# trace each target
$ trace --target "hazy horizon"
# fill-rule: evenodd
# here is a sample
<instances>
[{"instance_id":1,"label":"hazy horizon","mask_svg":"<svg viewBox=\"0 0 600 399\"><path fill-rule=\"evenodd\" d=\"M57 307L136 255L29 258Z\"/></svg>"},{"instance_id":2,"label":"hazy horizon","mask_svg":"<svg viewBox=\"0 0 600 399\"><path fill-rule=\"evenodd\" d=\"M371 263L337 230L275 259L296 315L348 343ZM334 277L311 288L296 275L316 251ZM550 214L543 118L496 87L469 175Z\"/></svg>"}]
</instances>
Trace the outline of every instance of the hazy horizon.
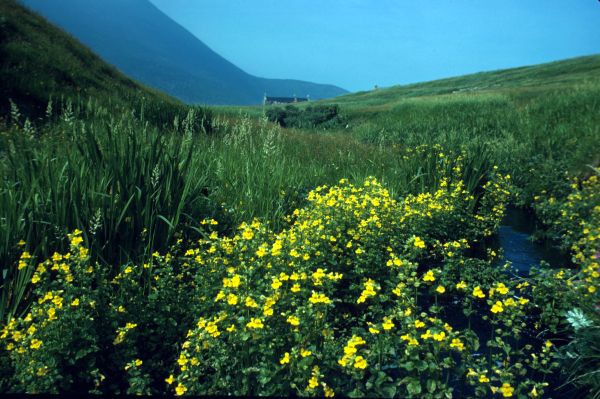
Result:
<instances>
[{"instance_id":1,"label":"hazy horizon","mask_svg":"<svg viewBox=\"0 0 600 399\"><path fill-rule=\"evenodd\" d=\"M149 0L158 8L201 40L215 51L247 72L261 77L297 79L337 85L351 91L367 90L376 85L381 87L425 81L477 72L529 65L586 55L600 53L600 2L594 1L566 2L562 1L524 2L513 0L495 3L464 1L449 3L412 3L385 0L375 3L364 0L331 0L327 2L289 0L284 3L273 0L246 1L236 0Z\"/></svg>"}]
</instances>

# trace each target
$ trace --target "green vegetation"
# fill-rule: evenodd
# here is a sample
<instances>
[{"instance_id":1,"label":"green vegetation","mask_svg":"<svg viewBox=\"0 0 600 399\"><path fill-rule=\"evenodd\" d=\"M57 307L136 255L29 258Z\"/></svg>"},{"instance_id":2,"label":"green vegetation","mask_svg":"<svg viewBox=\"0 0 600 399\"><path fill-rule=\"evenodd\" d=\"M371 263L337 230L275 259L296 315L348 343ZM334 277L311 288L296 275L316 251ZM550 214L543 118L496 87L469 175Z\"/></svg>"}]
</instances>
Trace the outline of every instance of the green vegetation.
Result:
<instances>
[{"instance_id":1,"label":"green vegetation","mask_svg":"<svg viewBox=\"0 0 600 399\"><path fill-rule=\"evenodd\" d=\"M339 114L338 105L323 106L325 105L309 106L302 109L289 105L285 107L270 107L265 111L265 115L269 121L275 122L283 127L306 128L321 128L325 129L335 127L342 123L342 119Z\"/></svg>"},{"instance_id":2,"label":"green vegetation","mask_svg":"<svg viewBox=\"0 0 600 399\"><path fill-rule=\"evenodd\" d=\"M302 104L292 108L192 108L136 85L93 57L77 61L86 50L44 22L15 23L20 8L7 7L2 13L2 51L12 54L2 73L13 77L2 83L8 98L0 128L0 326L0 392L130 394L185 394L442 397L572 397L584 392L600 395L597 373L600 279L600 182L597 168L600 143L600 56L345 96L331 103ZM539 265L529 276L519 277L502 258L502 250L489 246L509 205L527 207L538 217L539 234L572 256L572 265ZM18 40L54 50L36 67L32 54L16 52ZM16 66L39 77L27 83Z\"/></svg>"},{"instance_id":3,"label":"green vegetation","mask_svg":"<svg viewBox=\"0 0 600 399\"><path fill-rule=\"evenodd\" d=\"M518 188L524 194L519 200L520 205L530 205L535 195L543 190L557 190L566 187L562 173L590 175L591 171L586 165L597 165L600 161L599 150L600 141L600 56L591 56L530 67L484 73L426 83L397 87L336 98L335 102L348 120L349 128L344 130L344 134L350 134L364 142L385 145L396 144L409 147L425 143L437 143L446 148L456 148L463 145L475 145L485 148L494 163L513 176Z\"/></svg>"}]
</instances>

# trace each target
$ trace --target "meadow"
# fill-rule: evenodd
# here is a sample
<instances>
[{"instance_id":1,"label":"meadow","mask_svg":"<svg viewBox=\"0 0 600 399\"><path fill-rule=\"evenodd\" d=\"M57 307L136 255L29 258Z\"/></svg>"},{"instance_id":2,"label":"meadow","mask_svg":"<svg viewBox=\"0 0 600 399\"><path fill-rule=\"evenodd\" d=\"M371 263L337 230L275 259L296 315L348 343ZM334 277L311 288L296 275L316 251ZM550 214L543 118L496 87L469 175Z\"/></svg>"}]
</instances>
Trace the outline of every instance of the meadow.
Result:
<instances>
[{"instance_id":1,"label":"meadow","mask_svg":"<svg viewBox=\"0 0 600 399\"><path fill-rule=\"evenodd\" d=\"M155 98L133 103L73 96L47 103L45 113L29 119L16 102L0 129L0 241L1 277L0 392L52 393L141 394L450 397L600 397L598 334L600 231L600 57L591 57L554 64L360 93L310 105L338 105L340 118L335 124L283 128L265 118L265 107L189 107ZM558 247L572 258L570 265L540 265L525 277L516 276L500 251L486 245L495 236L509 206L524 208L536 217L537 237Z\"/></svg>"}]
</instances>

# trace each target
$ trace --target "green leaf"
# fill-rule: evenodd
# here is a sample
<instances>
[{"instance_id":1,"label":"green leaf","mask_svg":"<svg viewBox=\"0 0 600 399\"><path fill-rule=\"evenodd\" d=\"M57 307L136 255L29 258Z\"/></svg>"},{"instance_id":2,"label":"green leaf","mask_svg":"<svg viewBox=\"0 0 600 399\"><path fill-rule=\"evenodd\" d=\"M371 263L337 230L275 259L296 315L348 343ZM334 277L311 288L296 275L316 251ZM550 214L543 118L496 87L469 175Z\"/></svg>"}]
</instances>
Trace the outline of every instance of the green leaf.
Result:
<instances>
[{"instance_id":1,"label":"green leaf","mask_svg":"<svg viewBox=\"0 0 600 399\"><path fill-rule=\"evenodd\" d=\"M418 395L422 392L422 388L420 382L418 381L411 381L407 386L408 393L412 396L417 395Z\"/></svg>"},{"instance_id":2,"label":"green leaf","mask_svg":"<svg viewBox=\"0 0 600 399\"><path fill-rule=\"evenodd\" d=\"M390 398L395 396L397 391L396 386L392 385L387 385L389 386L385 386L380 389L381 396L386 397L390 397Z\"/></svg>"},{"instance_id":3,"label":"green leaf","mask_svg":"<svg viewBox=\"0 0 600 399\"><path fill-rule=\"evenodd\" d=\"M407 362L402 365L407 371L412 371L414 368L414 363L411 361Z\"/></svg>"},{"instance_id":4,"label":"green leaf","mask_svg":"<svg viewBox=\"0 0 600 399\"><path fill-rule=\"evenodd\" d=\"M430 378L427 382L427 388L428 392L433 393L436 389L437 385L435 380L431 379Z\"/></svg>"}]
</instances>

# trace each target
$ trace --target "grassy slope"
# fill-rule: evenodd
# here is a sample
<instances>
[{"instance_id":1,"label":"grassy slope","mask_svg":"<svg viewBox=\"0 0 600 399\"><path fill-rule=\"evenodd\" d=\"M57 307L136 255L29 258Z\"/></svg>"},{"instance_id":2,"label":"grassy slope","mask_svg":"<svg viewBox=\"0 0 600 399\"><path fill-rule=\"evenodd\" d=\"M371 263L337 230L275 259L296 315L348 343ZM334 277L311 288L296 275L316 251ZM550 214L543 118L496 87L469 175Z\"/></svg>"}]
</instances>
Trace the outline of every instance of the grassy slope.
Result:
<instances>
[{"instance_id":1,"label":"grassy slope","mask_svg":"<svg viewBox=\"0 0 600 399\"><path fill-rule=\"evenodd\" d=\"M600 56L594 55L534 66L482 73L343 96L335 100L347 119L347 127L342 134L350 134L362 141L383 145L393 143L408 146L437 143L447 148L467 147L467 151L485 151L490 154L492 161L514 176L517 183L527 194L521 200L529 204L535 192L556 187L561 180L558 170L567 171L578 175L591 173L590 165L598 166L600 160Z\"/></svg>"},{"instance_id":2,"label":"grassy slope","mask_svg":"<svg viewBox=\"0 0 600 399\"><path fill-rule=\"evenodd\" d=\"M13 0L1 0L0 5L0 115L6 114L9 109L9 99L13 100L26 115L39 116L43 113L50 97L94 98L106 102L109 98L112 103L125 105L137 105L141 100L165 110L183 109L184 105L178 101L154 90L144 87L128 78L106 63L78 41L40 16L23 7Z\"/></svg>"},{"instance_id":3,"label":"grassy slope","mask_svg":"<svg viewBox=\"0 0 600 399\"><path fill-rule=\"evenodd\" d=\"M427 82L398 86L372 91L355 93L336 98L336 103L361 107L377 105L385 105L389 106L403 99L414 97L432 96L461 93L479 93L502 92L508 90L553 90L593 81L598 82L600 78L600 55L593 55L537 65L473 74Z\"/></svg>"}]
</instances>

